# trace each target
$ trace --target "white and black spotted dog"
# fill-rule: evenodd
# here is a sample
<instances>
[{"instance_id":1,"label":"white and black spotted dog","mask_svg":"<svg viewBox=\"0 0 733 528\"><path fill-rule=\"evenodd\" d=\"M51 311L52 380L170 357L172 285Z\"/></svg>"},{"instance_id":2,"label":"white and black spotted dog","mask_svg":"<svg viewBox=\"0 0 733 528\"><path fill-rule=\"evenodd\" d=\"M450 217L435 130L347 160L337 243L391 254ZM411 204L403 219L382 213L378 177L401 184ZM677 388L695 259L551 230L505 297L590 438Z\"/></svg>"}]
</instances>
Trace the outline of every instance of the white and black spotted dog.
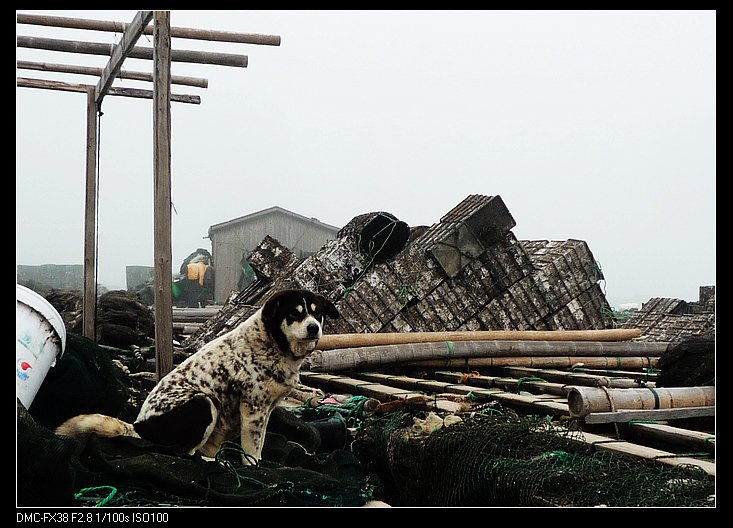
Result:
<instances>
[{"instance_id":1,"label":"white and black spotted dog","mask_svg":"<svg viewBox=\"0 0 733 528\"><path fill-rule=\"evenodd\" d=\"M229 332L209 342L161 379L145 400L134 423L130 424L116 418L98 414L82 415L69 419L57 428L57 434L77 437L93 433L108 437L125 435L137 437L192 454L198 451L202 456L214 457L225 441L241 438L245 464L250 464L261 457L269 416L276 405L298 383L301 364L315 348L321 335L325 316L338 319L339 313L334 305L322 296L306 290L282 290L271 296L260 309L244 322Z\"/></svg>"}]
</instances>

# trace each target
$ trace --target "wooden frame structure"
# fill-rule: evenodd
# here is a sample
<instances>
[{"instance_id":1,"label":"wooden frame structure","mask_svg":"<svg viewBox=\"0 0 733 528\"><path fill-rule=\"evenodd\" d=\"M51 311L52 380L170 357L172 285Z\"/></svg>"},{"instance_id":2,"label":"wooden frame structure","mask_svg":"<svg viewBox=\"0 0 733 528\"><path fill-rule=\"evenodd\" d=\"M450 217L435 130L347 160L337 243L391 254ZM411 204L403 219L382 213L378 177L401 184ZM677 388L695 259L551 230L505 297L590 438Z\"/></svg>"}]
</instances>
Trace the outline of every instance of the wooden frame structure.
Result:
<instances>
[{"instance_id":1,"label":"wooden frame structure","mask_svg":"<svg viewBox=\"0 0 733 528\"><path fill-rule=\"evenodd\" d=\"M17 69L93 75L99 77L96 85L76 84L32 78L17 78L17 87L25 87L87 93L85 221L84 248L83 335L95 340L97 293L97 149L98 135L97 120L104 97L108 95L153 99L154 172L154 258L156 371L159 380L173 368L172 335L171 178L171 155L170 144L171 130L170 101L200 105L200 96L171 94L171 83L207 88L207 79L171 76L171 62L188 62L238 67L247 67L248 57L244 55L171 49L171 37L226 42L280 46L280 36L170 27L170 11L139 11L129 24L117 22L17 13L17 24L24 24L122 33L122 37L116 45L34 37L17 36L17 46L71 53L107 55L111 58L103 69L71 65L17 61ZM121 67L126 57L153 60L153 74L123 71ZM112 87L116 78L126 78L153 82L153 91ZM135 46L142 34L153 34L153 48Z\"/></svg>"}]
</instances>

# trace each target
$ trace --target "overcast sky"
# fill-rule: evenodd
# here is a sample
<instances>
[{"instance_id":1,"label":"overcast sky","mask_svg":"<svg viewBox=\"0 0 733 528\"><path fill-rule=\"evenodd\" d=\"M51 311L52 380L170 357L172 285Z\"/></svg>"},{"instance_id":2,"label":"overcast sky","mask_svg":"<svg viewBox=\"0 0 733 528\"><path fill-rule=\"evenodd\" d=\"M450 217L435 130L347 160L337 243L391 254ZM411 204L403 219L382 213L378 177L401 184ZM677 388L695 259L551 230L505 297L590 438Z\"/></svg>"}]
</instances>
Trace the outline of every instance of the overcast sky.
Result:
<instances>
[{"instance_id":1,"label":"overcast sky","mask_svg":"<svg viewBox=\"0 0 733 528\"><path fill-rule=\"evenodd\" d=\"M604 290L612 306L667 296L697 301L700 285L716 284L716 12L707 11L171 11L171 26L280 35L281 46L246 45L173 39L173 48L248 54L248 68L172 63L172 74L207 78L208 89L173 85L173 93L200 95L201 105L172 103L173 268L198 247L212 249L206 235L210 226L276 205L340 228L357 214L386 210L411 225L431 225L469 194L500 195L517 222L513 232L520 239L585 239L605 274ZM86 99L85 94L16 88L16 260L17 264L83 264ZM99 283L110 289L125 288L125 265L153 265L153 174L152 101L108 96L102 105L99 198ZM117 44L120 34L16 24L17 34ZM108 57L17 48L17 59L105 67ZM20 11L27 13L130 22L136 11ZM17 70L16 75L96 85L95 77ZM151 61L127 59L124 70L152 71ZM116 81L114 86L152 89L152 82ZM152 46L152 36L142 36L137 45Z\"/></svg>"}]
</instances>

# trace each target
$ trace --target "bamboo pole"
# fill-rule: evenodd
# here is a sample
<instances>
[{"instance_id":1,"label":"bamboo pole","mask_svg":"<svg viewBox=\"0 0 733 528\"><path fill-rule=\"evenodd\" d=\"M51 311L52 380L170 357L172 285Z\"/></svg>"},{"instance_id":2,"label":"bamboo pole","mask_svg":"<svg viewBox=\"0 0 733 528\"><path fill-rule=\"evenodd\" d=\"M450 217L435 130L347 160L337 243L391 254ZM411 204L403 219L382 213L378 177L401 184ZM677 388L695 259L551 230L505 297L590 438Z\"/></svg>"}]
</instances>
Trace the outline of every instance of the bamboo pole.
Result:
<instances>
[{"instance_id":1,"label":"bamboo pole","mask_svg":"<svg viewBox=\"0 0 733 528\"><path fill-rule=\"evenodd\" d=\"M608 369L595 366L591 364L581 364L573 368L574 372L605 376L609 376L619 378L624 377L634 379L640 378L640 372L633 370L622 370L610 368ZM645 368L642 376L644 381L655 381L659 376L659 371L653 369L659 365L659 358L651 358L651 363L637 368ZM629 367L629 365L624 365L624 367Z\"/></svg>"},{"instance_id":2,"label":"bamboo pole","mask_svg":"<svg viewBox=\"0 0 733 528\"><path fill-rule=\"evenodd\" d=\"M567 397L571 416L581 418L595 412L605 412L623 410L666 409L684 407L702 407L715 405L715 387L696 387L644 388L611 389L574 386L569 388Z\"/></svg>"},{"instance_id":3,"label":"bamboo pole","mask_svg":"<svg viewBox=\"0 0 733 528\"><path fill-rule=\"evenodd\" d=\"M537 374L528 374L515 377L504 377L477 375L468 375L457 372L436 371L434 375L437 380L455 383L464 383L471 386L486 387L497 387L514 391L521 389L531 392L541 392L565 397L567 383L551 381ZM589 386L598 386L599 381L603 383L609 380L599 380L589 376L588 379L576 379L577 384ZM624 378L622 381L635 382ZM629 386L638 387L638 383Z\"/></svg>"},{"instance_id":4,"label":"bamboo pole","mask_svg":"<svg viewBox=\"0 0 733 528\"><path fill-rule=\"evenodd\" d=\"M618 357L659 356L667 349L668 343L631 341L623 342L581 341L501 341L492 341L425 342L329 350L315 350L309 358L310 369L316 371L336 371L374 365L389 364L420 360L439 359L449 360L454 358L511 356L526 357L555 356L561 355L574 356L595 356Z\"/></svg>"},{"instance_id":5,"label":"bamboo pole","mask_svg":"<svg viewBox=\"0 0 733 528\"><path fill-rule=\"evenodd\" d=\"M504 367L503 372L514 377L537 377L542 378L548 381L562 383L566 385L599 386L618 388L632 388L641 386L641 381L636 379L632 379L625 377L616 377L596 375L584 373L563 371L552 369L543 369L524 367Z\"/></svg>"},{"instance_id":6,"label":"bamboo pole","mask_svg":"<svg viewBox=\"0 0 733 528\"><path fill-rule=\"evenodd\" d=\"M434 342L483 341L489 340L542 341L625 341L640 337L642 332L638 329L602 329L600 330L555 330L551 331L529 330L498 330L474 331L419 332L378 333L358 334L334 334L324 335L319 341L318 350L329 350L356 347Z\"/></svg>"},{"instance_id":7,"label":"bamboo pole","mask_svg":"<svg viewBox=\"0 0 733 528\"><path fill-rule=\"evenodd\" d=\"M657 366L659 358L655 357L560 357L504 357L470 358L439 360L432 360L410 361L400 364L400 368L416 368L423 369L427 368L444 369L453 368L467 370L496 367L517 366L522 366L542 368L572 368L579 363L587 367L599 368L618 367L643 369Z\"/></svg>"}]
</instances>

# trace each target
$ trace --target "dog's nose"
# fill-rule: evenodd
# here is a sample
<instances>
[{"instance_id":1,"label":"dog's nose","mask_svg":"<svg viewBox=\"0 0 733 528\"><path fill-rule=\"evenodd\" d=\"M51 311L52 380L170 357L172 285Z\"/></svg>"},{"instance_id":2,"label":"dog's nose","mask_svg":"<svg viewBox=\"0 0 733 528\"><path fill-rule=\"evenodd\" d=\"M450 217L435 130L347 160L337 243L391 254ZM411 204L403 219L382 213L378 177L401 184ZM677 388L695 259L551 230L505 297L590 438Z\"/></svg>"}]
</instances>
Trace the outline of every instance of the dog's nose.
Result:
<instances>
[{"instance_id":1,"label":"dog's nose","mask_svg":"<svg viewBox=\"0 0 733 528\"><path fill-rule=\"evenodd\" d=\"M308 334L314 336L318 335L320 328L318 324L314 323L310 323L307 327Z\"/></svg>"}]
</instances>

